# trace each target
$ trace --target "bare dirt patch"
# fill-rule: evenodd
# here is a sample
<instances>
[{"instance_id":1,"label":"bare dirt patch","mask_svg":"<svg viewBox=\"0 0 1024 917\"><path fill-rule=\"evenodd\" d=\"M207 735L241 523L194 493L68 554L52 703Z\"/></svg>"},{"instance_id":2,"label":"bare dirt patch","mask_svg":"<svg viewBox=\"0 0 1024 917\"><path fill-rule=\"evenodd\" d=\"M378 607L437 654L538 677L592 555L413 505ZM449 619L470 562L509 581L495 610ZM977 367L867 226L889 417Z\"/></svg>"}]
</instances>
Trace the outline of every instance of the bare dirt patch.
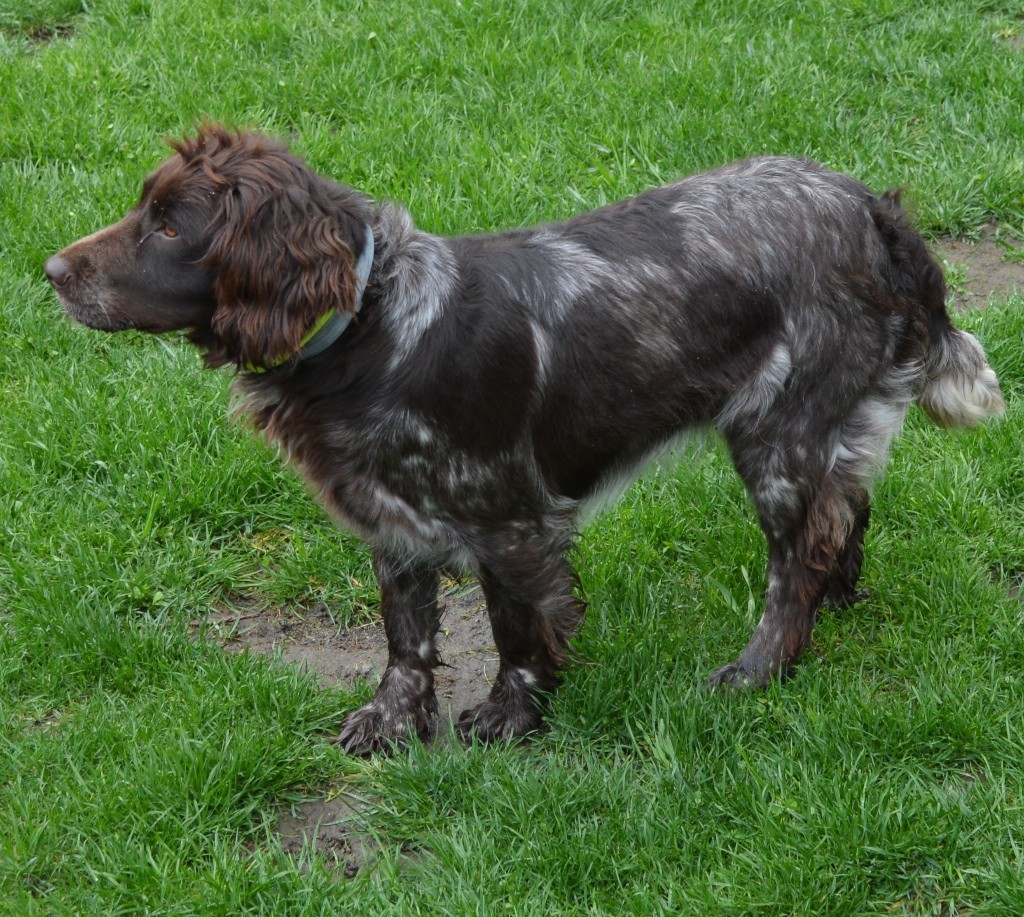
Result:
<instances>
[{"instance_id":1,"label":"bare dirt patch","mask_svg":"<svg viewBox=\"0 0 1024 917\"><path fill-rule=\"evenodd\" d=\"M933 243L933 249L946 263L955 308L959 310L983 307L996 299L1003 299L1017 292L1024 292L1024 264L1021 260L1022 241L1003 235L995 226L988 226L977 240L959 239L943 239Z\"/></svg>"},{"instance_id":2,"label":"bare dirt patch","mask_svg":"<svg viewBox=\"0 0 1024 917\"><path fill-rule=\"evenodd\" d=\"M52 10L56 19L37 18L31 10L24 10L19 13L9 9L5 10L0 3L0 36L16 41L24 50L31 51L38 50L58 40L70 39L74 37L78 20L78 14L83 11L81 6L62 4L65 8Z\"/></svg>"},{"instance_id":3,"label":"bare dirt patch","mask_svg":"<svg viewBox=\"0 0 1024 917\"><path fill-rule=\"evenodd\" d=\"M387 643L380 622L350 628L338 627L325 604L308 609L282 608L262 609L253 603L243 602L230 609L216 610L205 622L206 634L232 653L246 651L271 656L278 654L284 663L298 665L313 673L324 687L356 688L361 681L375 687L387 663ZM482 595L477 587L453 587L442 596L443 614L437 643L445 665L435 671L439 708L438 731L432 745L446 747L457 741L450 725L461 711L485 699L499 666ZM374 860L376 846L365 821L369 802L337 788L323 797L294 804L280 814L276 831L285 851L297 855L307 843L313 845L328 863L333 862L349 877Z\"/></svg>"},{"instance_id":4,"label":"bare dirt patch","mask_svg":"<svg viewBox=\"0 0 1024 917\"><path fill-rule=\"evenodd\" d=\"M42 24L34 26L29 30L27 36L30 42L36 45L49 43L58 39L67 38L71 37L74 33L74 29L72 25L68 23L56 23L54 24Z\"/></svg>"},{"instance_id":5,"label":"bare dirt patch","mask_svg":"<svg viewBox=\"0 0 1024 917\"><path fill-rule=\"evenodd\" d=\"M326 606L321 604L307 610L291 608L258 610L243 604L236 608L216 611L206 620L207 634L232 652L249 651L269 656L279 653L283 662L298 664L316 675L323 687L355 688L361 680L375 686L387 663L387 643L381 623L339 629ZM443 738L447 721L485 698L497 672L498 662L481 592L476 587L452 592L442 597L443 614L437 643L445 665L435 671L440 717L439 738Z\"/></svg>"},{"instance_id":6,"label":"bare dirt patch","mask_svg":"<svg viewBox=\"0 0 1024 917\"><path fill-rule=\"evenodd\" d=\"M1019 601L1024 601L1024 570L1013 568L1005 569L993 566L989 571L990 582L1002 589L1013 598Z\"/></svg>"}]
</instances>

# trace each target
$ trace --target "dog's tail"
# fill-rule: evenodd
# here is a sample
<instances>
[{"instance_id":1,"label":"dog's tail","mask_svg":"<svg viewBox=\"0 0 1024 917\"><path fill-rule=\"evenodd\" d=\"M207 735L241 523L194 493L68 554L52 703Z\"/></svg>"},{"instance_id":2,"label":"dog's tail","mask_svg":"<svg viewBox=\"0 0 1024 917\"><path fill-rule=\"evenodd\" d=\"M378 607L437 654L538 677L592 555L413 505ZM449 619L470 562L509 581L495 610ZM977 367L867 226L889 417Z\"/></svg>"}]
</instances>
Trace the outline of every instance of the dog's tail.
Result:
<instances>
[{"instance_id":1,"label":"dog's tail","mask_svg":"<svg viewBox=\"0 0 1024 917\"><path fill-rule=\"evenodd\" d=\"M946 309L947 290L941 267L928 250L921 236L907 221L899 204L899 191L890 191L878 199L873 214L875 223L889 251L893 268L893 286L909 314L920 321L928 343L923 368L923 384L916 401L935 422L944 427L970 427L1003 414L1005 406L996 374L988 364L983 348L974 336L953 326Z\"/></svg>"},{"instance_id":2,"label":"dog's tail","mask_svg":"<svg viewBox=\"0 0 1024 917\"><path fill-rule=\"evenodd\" d=\"M944 326L934 335L925 366L926 375L924 388L917 399L918 403L933 420L945 427L968 427L976 425L987 419L1002 416L1005 408L997 376L988 364L982 347L974 335L952 327L947 318Z\"/></svg>"}]
</instances>

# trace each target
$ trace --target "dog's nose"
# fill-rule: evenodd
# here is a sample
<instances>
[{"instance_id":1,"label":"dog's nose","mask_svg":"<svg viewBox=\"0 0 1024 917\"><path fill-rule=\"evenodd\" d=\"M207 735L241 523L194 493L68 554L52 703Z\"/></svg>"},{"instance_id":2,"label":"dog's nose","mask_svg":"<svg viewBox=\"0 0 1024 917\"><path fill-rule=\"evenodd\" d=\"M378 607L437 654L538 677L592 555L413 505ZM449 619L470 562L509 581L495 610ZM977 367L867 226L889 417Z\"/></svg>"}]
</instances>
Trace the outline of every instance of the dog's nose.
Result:
<instances>
[{"instance_id":1,"label":"dog's nose","mask_svg":"<svg viewBox=\"0 0 1024 917\"><path fill-rule=\"evenodd\" d=\"M65 286L72 276L71 266L68 261L59 254L55 254L48 259L44 266L44 272L51 283L56 287Z\"/></svg>"}]
</instances>

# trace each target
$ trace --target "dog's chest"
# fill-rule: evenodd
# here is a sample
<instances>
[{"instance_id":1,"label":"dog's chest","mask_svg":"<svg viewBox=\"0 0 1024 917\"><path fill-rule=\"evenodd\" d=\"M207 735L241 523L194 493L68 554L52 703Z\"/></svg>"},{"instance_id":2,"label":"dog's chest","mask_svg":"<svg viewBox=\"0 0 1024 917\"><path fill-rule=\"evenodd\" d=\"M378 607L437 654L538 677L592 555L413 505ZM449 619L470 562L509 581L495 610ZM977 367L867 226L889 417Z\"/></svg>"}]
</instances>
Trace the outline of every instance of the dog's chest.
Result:
<instances>
[{"instance_id":1,"label":"dog's chest","mask_svg":"<svg viewBox=\"0 0 1024 917\"><path fill-rule=\"evenodd\" d=\"M442 433L402 411L384 413L365 423L337 418L319 421L281 402L266 420L263 434L280 446L328 510L345 526L374 544L398 547L417 553L461 554L466 519L485 519L503 500L501 480L495 469L462 450L453 448Z\"/></svg>"}]
</instances>

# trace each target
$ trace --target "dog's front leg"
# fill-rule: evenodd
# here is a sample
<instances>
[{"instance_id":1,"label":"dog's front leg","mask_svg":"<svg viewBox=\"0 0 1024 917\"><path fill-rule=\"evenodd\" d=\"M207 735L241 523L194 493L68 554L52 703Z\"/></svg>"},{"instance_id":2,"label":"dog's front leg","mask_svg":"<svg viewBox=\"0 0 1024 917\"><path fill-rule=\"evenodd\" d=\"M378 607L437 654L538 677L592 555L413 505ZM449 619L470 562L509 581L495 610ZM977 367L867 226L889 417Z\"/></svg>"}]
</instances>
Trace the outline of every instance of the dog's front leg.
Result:
<instances>
[{"instance_id":1,"label":"dog's front leg","mask_svg":"<svg viewBox=\"0 0 1024 917\"><path fill-rule=\"evenodd\" d=\"M495 644L500 656L499 670L487 700L461 714L456 725L463 740L470 741L474 735L484 741L512 739L543 730L547 696L559 683L559 673L569 650L569 640L583 619L584 603L576 594L578 580L566 556L572 541L569 534L554 527L512 524L494 533L476 560L476 572L484 592Z\"/></svg>"},{"instance_id":2,"label":"dog's front leg","mask_svg":"<svg viewBox=\"0 0 1024 917\"><path fill-rule=\"evenodd\" d=\"M380 586L381 608L389 650L388 664L372 701L345 717L337 742L350 754L367 755L399 747L414 735L426 740L431 735L437 710L433 670L440 662L435 645L440 616L437 604L438 568L432 563L401 557L383 550L375 550L373 555L374 569Z\"/></svg>"}]
</instances>

